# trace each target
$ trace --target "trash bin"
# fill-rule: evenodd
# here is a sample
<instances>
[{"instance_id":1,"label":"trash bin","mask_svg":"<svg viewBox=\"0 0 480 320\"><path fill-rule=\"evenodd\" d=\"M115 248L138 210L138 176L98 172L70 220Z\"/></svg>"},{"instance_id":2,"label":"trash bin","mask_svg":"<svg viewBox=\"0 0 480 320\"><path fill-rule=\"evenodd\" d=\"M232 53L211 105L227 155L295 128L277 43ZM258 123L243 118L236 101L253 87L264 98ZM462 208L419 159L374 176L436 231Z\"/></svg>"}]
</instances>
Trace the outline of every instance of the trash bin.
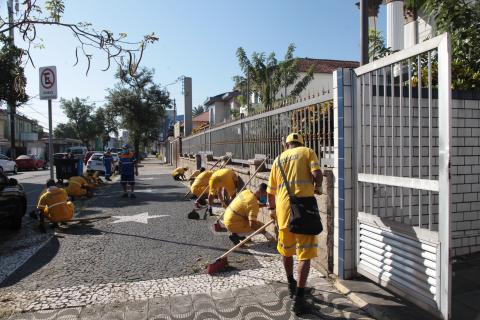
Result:
<instances>
[{"instance_id":1,"label":"trash bin","mask_svg":"<svg viewBox=\"0 0 480 320\"><path fill-rule=\"evenodd\" d=\"M68 179L73 176L76 176L80 174L78 174L79 160L75 159L54 159L54 163L56 171L56 176L57 180L64 180Z\"/></svg>"}]
</instances>

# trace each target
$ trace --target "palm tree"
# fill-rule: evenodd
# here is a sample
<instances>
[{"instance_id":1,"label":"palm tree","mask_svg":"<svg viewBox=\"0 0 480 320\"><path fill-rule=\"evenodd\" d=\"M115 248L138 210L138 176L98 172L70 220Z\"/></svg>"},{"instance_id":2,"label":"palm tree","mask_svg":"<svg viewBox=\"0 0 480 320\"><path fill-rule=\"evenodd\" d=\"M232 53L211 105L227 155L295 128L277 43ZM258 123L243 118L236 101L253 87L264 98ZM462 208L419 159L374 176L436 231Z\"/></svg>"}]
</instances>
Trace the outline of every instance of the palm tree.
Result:
<instances>
[{"instance_id":1,"label":"palm tree","mask_svg":"<svg viewBox=\"0 0 480 320\"><path fill-rule=\"evenodd\" d=\"M195 117L206 111L203 105L198 105L198 106L193 108L192 113L193 117Z\"/></svg>"},{"instance_id":2,"label":"palm tree","mask_svg":"<svg viewBox=\"0 0 480 320\"><path fill-rule=\"evenodd\" d=\"M264 52L253 52L250 60L242 47L237 49L237 56L243 75L234 77L235 88L242 93L240 101L245 103L251 92L258 94L261 102L266 111L272 109L275 99L279 96L282 89L284 90L284 94L280 94L283 98L294 97L299 95L313 78L313 67L310 68L305 76L299 80L300 74L298 67L298 59L293 57L295 46L290 44L285 55L284 60L279 62L273 52L267 56ZM293 85L293 88L288 95L287 88Z\"/></svg>"}]
</instances>

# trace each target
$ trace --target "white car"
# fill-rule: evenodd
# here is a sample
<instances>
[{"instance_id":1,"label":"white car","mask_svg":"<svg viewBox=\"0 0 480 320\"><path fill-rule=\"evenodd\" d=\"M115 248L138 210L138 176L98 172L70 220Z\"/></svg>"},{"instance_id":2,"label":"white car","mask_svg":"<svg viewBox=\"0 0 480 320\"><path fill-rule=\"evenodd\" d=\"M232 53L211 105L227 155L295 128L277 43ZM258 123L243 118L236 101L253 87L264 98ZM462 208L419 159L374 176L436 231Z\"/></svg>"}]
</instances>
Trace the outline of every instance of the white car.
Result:
<instances>
[{"instance_id":1,"label":"white car","mask_svg":"<svg viewBox=\"0 0 480 320\"><path fill-rule=\"evenodd\" d=\"M6 156L1 154L0 155L0 172L12 172L13 174L17 174L17 167L16 163Z\"/></svg>"},{"instance_id":2,"label":"white car","mask_svg":"<svg viewBox=\"0 0 480 320\"><path fill-rule=\"evenodd\" d=\"M112 162L112 170L113 172L116 171L118 172L119 170L119 158L118 153L111 153L113 161Z\"/></svg>"},{"instance_id":3,"label":"white car","mask_svg":"<svg viewBox=\"0 0 480 320\"><path fill-rule=\"evenodd\" d=\"M90 158L87 163L87 170L88 172L92 171L96 171L100 173L100 175L104 175L105 173L105 168L103 160L103 153L94 153Z\"/></svg>"}]
</instances>

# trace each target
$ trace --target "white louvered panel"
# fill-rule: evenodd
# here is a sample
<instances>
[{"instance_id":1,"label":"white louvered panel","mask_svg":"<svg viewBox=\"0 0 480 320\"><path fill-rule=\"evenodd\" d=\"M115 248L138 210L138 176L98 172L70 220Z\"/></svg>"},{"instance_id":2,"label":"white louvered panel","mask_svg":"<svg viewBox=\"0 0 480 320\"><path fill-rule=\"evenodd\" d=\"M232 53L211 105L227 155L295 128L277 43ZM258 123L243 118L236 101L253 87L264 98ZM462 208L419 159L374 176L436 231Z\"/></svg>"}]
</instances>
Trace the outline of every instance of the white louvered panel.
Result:
<instances>
[{"instance_id":1,"label":"white louvered panel","mask_svg":"<svg viewBox=\"0 0 480 320\"><path fill-rule=\"evenodd\" d=\"M358 272L364 275L398 291L403 292L405 296L411 299L421 299L423 303L433 306L437 305L435 301L437 291L437 249L434 245L407 237L397 233L364 223L359 220L359 233Z\"/></svg>"}]
</instances>

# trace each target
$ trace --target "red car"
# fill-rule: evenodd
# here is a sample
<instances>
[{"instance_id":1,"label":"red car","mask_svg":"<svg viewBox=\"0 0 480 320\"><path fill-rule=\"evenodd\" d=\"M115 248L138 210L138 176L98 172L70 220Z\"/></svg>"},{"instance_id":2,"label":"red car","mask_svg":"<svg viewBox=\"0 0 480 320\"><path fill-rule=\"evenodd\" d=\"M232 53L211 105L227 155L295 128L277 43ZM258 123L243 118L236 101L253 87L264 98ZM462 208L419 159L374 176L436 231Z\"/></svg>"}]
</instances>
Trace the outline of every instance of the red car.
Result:
<instances>
[{"instance_id":1,"label":"red car","mask_svg":"<svg viewBox=\"0 0 480 320\"><path fill-rule=\"evenodd\" d=\"M37 170L41 168L43 169L47 169L47 164L45 160L39 158L38 156L34 155L20 155L15 161L17 166L19 170Z\"/></svg>"}]
</instances>

